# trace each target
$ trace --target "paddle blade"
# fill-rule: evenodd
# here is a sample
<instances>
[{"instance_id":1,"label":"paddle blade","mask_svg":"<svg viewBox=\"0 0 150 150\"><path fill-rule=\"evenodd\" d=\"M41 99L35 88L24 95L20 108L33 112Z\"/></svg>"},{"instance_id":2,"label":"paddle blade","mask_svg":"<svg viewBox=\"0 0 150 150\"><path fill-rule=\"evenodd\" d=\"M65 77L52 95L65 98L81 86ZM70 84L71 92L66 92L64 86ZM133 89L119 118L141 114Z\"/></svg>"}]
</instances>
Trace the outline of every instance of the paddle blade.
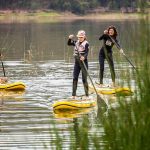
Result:
<instances>
[{"instance_id":1,"label":"paddle blade","mask_svg":"<svg viewBox=\"0 0 150 150\"><path fill-rule=\"evenodd\" d=\"M97 94L97 102L98 108L103 107L104 108L108 108L108 103Z\"/></svg>"}]
</instances>

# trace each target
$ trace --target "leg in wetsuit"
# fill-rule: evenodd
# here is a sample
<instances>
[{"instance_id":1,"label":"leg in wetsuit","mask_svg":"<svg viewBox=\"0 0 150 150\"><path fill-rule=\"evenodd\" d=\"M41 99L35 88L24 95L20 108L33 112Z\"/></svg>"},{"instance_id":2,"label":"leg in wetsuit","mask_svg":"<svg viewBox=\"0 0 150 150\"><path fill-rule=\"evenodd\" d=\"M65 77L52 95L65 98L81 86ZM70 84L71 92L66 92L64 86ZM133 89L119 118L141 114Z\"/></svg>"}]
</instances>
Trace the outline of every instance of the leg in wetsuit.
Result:
<instances>
[{"instance_id":1,"label":"leg in wetsuit","mask_svg":"<svg viewBox=\"0 0 150 150\"><path fill-rule=\"evenodd\" d=\"M78 83L78 79L80 72L81 69L82 71L82 81L84 86L85 94L86 96L90 95L88 93L88 86L87 77L87 73L83 65L83 63L78 59L80 58L76 58L75 61L73 75L73 87L72 92L73 90L72 95L72 96L76 96L77 85ZM84 60L84 62L87 68L88 68L88 64L87 60Z\"/></svg>"},{"instance_id":2,"label":"leg in wetsuit","mask_svg":"<svg viewBox=\"0 0 150 150\"><path fill-rule=\"evenodd\" d=\"M114 64L113 60L112 53L107 53L103 54L105 53L100 51L99 57L100 71L99 76L100 80L100 84L103 84L103 80L104 68L104 64L105 58L107 60L110 70L111 74L112 82L115 83L115 77Z\"/></svg>"}]
</instances>

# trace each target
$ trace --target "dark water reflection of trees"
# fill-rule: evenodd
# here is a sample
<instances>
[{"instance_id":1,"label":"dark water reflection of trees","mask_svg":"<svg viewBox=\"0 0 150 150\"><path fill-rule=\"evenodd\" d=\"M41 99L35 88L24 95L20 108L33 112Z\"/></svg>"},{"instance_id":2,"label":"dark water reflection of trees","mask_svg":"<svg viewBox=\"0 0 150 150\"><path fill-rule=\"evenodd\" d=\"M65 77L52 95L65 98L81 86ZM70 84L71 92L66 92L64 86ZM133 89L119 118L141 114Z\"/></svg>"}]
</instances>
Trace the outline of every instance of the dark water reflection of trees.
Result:
<instances>
[{"instance_id":1,"label":"dark water reflection of trees","mask_svg":"<svg viewBox=\"0 0 150 150\"><path fill-rule=\"evenodd\" d=\"M22 59L26 56L29 59L38 60L65 59L69 60L72 56L72 48L69 48L66 43L67 43L68 35L72 33L76 35L76 34L79 29L83 29L86 31L88 40L90 44L91 51L90 58L97 59L97 55L101 44L98 39L101 34L102 34L104 29L105 29L110 25L114 25L117 27L119 34L118 38L122 46L128 51L133 51L136 49L137 41L135 37L137 37L138 23L137 21L121 21L117 22L113 21L114 22L93 21L79 20L74 22L46 23L36 23L32 22L26 23L14 23L6 24L0 23L0 47L5 54L5 58L9 60L12 59L19 60L17 59Z\"/></svg>"}]
</instances>

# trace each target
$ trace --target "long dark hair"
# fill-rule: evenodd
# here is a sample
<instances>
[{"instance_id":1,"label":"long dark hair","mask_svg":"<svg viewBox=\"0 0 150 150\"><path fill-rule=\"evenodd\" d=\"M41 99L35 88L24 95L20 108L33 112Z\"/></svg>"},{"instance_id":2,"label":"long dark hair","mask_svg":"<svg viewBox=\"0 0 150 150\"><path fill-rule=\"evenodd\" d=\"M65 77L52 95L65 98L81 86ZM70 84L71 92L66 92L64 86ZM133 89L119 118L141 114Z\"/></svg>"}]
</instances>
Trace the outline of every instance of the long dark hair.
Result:
<instances>
[{"instance_id":1,"label":"long dark hair","mask_svg":"<svg viewBox=\"0 0 150 150\"><path fill-rule=\"evenodd\" d=\"M112 29L114 30L114 35L112 35L116 38L118 34L117 31L116 27L111 25L112 26L109 26L107 30L109 34L109 30Z\"/></svg>"}]
</instances>

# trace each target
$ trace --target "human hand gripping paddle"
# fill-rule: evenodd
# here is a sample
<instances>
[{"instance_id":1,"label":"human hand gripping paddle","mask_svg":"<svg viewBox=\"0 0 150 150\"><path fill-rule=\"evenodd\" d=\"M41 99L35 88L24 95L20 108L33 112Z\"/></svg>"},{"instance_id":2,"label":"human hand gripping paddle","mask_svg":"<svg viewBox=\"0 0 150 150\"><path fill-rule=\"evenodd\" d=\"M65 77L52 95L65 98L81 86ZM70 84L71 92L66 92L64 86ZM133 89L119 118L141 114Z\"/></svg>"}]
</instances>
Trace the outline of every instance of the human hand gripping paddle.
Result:
<instances>
[{"instance_id":1,"label":"human hand gripping paddle","mask_svg":"<svg viewBox=\"0 0 150 150\"><path fill-rule=\"evenodd\" d=\"M121 55L122 53L123 55L133 68L136 70L136 68L128 58L124 52L124 51L116 42L110 35L108 35L112 41L120 51Z\"/></svg>"}]
</instances>

